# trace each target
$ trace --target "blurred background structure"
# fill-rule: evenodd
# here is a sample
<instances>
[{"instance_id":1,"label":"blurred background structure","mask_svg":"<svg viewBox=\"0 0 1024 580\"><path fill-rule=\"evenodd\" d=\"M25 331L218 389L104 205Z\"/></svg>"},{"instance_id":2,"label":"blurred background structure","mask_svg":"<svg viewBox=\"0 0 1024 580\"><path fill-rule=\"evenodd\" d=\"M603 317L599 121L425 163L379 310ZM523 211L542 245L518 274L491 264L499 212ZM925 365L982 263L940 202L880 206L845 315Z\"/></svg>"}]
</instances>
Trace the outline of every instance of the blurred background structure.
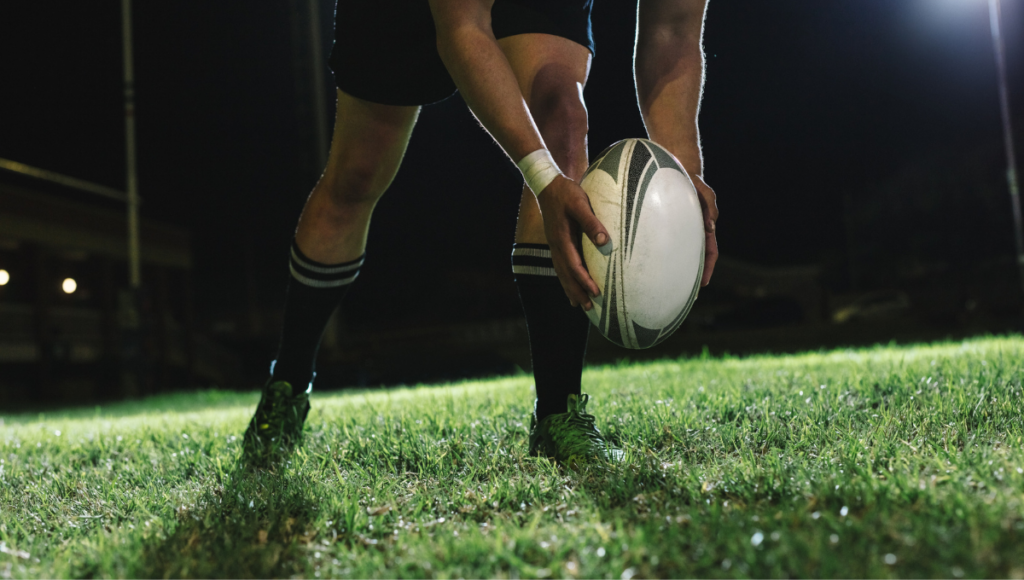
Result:
<instances>
[{"instance_id":1,"label":"blurred background structure","mask_svg":"<svg viewBox=\"0 0 1024 580\"><path fill-rule=\"evenodd\" d=\"M673 338L652 351L624 351L593 334L588 355L590 362L722 352L752 353L1020 331L1024 319L988 5L982 0L711 1L706 26L707 82L701 117L707 180L719 193L721 261L685 325ZM134 79L141 227L140 358L126 366L124 308L128 283L124 202L0 168L0 405L13 407L91 401L210 386L252 389L261 386L277 342L290 239L302 204L322 168L333 117L333 78L324 61L332 42L333 4L328 0L293 0L275 4L185 1L133 5ZM376 212L364 271L325 336L317 388L342 388L529 371L527 340L509 262L521 178L457 97L424 109L402 169ZM7 6L0 28L0 157L122 191L126 190L121 3L50 0ZM631 62L635 5L598 0L593 11L597 53L585 93L591 117L590 148L595 153L620 138L644 135L633 91ZM1020 134L1024 87L1024 2L1002 2L1010 134Z\"/></svg>"}]
</instances>

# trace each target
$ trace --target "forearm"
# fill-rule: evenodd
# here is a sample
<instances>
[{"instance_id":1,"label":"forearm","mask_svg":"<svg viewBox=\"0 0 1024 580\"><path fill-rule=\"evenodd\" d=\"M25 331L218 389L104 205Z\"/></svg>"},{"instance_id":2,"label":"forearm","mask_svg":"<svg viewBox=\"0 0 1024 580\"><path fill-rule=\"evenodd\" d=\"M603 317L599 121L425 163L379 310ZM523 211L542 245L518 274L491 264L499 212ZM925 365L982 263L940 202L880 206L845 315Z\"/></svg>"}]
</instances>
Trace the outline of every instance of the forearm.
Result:
<instances>
[{"instance_id":1,"label":"forearm","mask_svg":"<svg viewBox=\"0 0 1024 580\"><path fill-rule=\"evenodd\" d=\"M511 67L493 35L490 26L490 3L486 2L486 10L480 11L481 4L478 0L463 1L431 0L437 31L439 53L466 102L481 123L514 162L518 162L528 154L546 146L534 122Z\"/></svg>"},{"instance_id":2,"label":"forearm","mask_svg":"<svg viewBox=\"0 0 1024 580\"><path fill-rule=\"evenodd\" d=\"M638 12L638 25L634 70L638 100L642 116L650 138L668 149L678 158L689 173L703 176L703 161L701 152L698 117L704 78L704 58L701 39L706 4L704 0L642 0Z\"/></svg>"}]
</instances>

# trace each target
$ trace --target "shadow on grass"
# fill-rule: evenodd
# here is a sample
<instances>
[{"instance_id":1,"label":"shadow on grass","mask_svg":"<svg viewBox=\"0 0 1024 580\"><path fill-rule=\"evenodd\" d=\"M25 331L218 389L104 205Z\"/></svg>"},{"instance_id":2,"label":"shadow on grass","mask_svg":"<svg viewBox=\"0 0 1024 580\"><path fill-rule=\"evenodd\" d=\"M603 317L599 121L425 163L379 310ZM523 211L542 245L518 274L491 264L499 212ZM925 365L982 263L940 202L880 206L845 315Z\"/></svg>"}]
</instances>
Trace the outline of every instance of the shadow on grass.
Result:
<instances>
[{"instance_id":1,"label":"shadow on grass","mask_svg":"<svg viewBox=\"0 0 1024 580\"><path fill-rule=\"evenodd\" d=\"M305 575L307 568L306 547L316 532L311 528L316 509L312 488L300 478L290 478L283 474L267 472L252 472L237 466L224 485L206 492L195 508L179 508L176 525L168 535L155 539L144 547L134 577L167 578L265 578Z\"/></svg>"}]
</instances>

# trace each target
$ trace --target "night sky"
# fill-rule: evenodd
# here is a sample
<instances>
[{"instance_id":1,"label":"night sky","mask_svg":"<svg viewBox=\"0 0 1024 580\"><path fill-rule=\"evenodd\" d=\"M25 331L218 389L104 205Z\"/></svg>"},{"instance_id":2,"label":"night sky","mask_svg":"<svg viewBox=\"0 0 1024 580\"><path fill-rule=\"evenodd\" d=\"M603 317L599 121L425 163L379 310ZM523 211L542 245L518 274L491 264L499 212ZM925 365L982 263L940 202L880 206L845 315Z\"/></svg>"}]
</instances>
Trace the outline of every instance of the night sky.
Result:
<instances>
[{"instance_id":1,"label":"night sky","mask_svg":"<svg viewBox=\"0 0 1024 580\"><path fill-rule=\"evenodd\" d=\"M823 264L836 291L887 281L862 274L881 260L903 265L939 261L953 264L1007 256L1013 249L987 4L981 0L711 0L706 26L707 80L701 119L707 180L720 197L719 245L724 256L766 265ZM189 228L194 236L197 305L210 319L240 303L246 262L250 262L260 303L278 307L286 274L286 250L302 203L317 175L307 148L312 118L298 107L287 3L179 1L135 3L136 61L140 183L144 215ZM478 126L459 97L424 109L400 175L377 209L363 276L348 300L367 304L349 315L356 324L434 323L446 317L516 316L509 261L520 182L515 168ZM0 37L0 156L116 187L124 187L119 2L39 1L5 5ZM586 95L591 118L591 154L619 139L644 135L630 76L635 4L597 0L593 18L598 49ZM1017 0L1004 0L1004 24L1016 135L1024 120L1024 6ZM851 255L864 258L854 269Z\"/></svg>"}]
</instances>

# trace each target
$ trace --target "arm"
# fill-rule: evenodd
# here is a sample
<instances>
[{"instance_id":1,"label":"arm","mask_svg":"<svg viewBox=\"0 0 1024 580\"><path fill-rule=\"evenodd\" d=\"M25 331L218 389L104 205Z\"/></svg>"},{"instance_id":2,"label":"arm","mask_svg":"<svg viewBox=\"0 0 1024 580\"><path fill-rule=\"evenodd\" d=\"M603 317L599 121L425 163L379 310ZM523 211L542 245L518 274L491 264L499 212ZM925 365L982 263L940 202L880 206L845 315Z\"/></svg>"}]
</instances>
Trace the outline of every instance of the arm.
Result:
<instances>
[{"instance_id":1,"label":"arm","mask_svg":"<svg viewBox=\"0 0 1024 580\"><path fill-rule=\"evenodd\" d=\"M709 282L718 256L715 226L718 216L715 192L703 181L703 161L697 120L704 81L704 56L702 46L702 35L707 0L640 0L638 11L634 72L640 110L650 138L672 152L680 161L689 174L698 193L704 215L706 243L705 263L702 286Z\"/></svg>"},{"instance_id":2,"label":"arm","mask_svg":"<svg viewBox=\"0 0 1024 580\"><path fill-rule=\"evenodd\" d=\"M519 162L533 152L546 149L511 67L496 41L491 28L490 13L493 0L429 0L436 27L438 51L448 70L470 108L482 124L514 162ZM599 289L586 271L579 251L578 232L580 227L597 246L604 246L609 240L607 231L594 215L587 196L575 182L560 174L541 191L534 191L538 198L556 272L572 304L580 305L589 310L591 303L589 296L599 295Z\"/></svg>"}]
</instances>

